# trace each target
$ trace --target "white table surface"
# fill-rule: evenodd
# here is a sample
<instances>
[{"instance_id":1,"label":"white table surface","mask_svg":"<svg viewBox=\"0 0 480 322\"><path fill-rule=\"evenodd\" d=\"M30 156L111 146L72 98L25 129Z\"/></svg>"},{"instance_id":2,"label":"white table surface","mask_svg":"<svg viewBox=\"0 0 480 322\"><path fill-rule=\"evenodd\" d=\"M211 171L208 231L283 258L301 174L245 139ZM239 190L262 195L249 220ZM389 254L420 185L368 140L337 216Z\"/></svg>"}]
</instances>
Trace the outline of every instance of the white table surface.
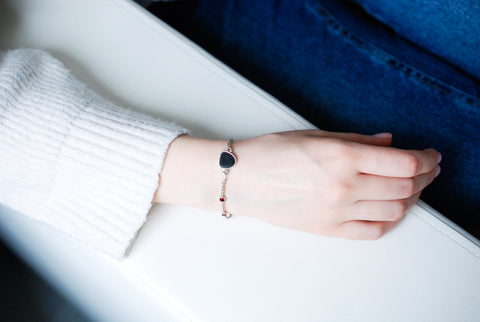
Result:
<instances>
[{"instance_id":1,"label":"white table surface","mask_svg":"<svg viewBox=\"0 0 480 322\"><path fill-rule=\"evenodd\" d=\"M322 237L272 226L252 219L235 217L227 221L216 213L172 206L158 205L154 207L128 258L120 262L96 252L42 223L37 222L4 207L0 207L0 234L17 252L97 321L179 321L188 320L213 321L480 321L480 245L478 241L420 201L393 231L377 241L353 241ZM64 62L73 74L104 96L116 103L175 121L192 130L193 134L206 137L241 139L275 131L308 128L312 125L205 53L132 2L124 0L3 0L0 4L0 49L32 47L45 49Z\"/></svg>"}]
</instances>

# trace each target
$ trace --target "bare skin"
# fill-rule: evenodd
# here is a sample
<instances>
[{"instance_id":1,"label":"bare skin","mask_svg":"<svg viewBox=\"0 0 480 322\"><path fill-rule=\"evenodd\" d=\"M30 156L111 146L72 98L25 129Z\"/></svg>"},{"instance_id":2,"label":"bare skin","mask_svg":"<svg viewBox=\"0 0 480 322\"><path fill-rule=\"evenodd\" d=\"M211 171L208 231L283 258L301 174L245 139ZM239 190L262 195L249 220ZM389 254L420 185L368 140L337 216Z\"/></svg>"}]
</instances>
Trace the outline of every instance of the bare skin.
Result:
<instances>
[{"instance_id":1,"label":"bare skin","mask_svg":"<svg viewBox=\"0 0 480 322\"><path fill-rule=\"evenodd\" d=\"M402 150L390 147L392 138L390 134L370 136L347 133L336 133L317 130L306 130L270 134L243 141L234 142L233 149L238 158L237 166L230 171L226 190L228 210L235 215L249 216L280 226L321 235L353 239L378 239L396 225L403 217L406 211L415 204L424 188L439 174L441 155L433 149L420 150ZM182 135L171 144L160 177L160 183L154 198L154 202L177 204L208 210L221 210L219 195L223 176L218 165L218 157L226 146L226 141L206 140Z\"/></svg>"}]
</instances>

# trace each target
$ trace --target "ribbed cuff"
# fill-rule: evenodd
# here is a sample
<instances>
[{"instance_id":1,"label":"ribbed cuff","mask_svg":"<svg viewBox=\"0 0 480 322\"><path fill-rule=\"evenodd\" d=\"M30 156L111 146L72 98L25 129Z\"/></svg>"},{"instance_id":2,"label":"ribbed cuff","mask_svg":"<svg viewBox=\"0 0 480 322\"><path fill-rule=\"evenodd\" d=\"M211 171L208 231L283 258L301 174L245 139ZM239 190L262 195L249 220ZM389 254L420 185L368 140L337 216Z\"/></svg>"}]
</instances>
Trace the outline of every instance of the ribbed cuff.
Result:
<instances>
[{"instance_id":1,"label":"ribbed cuff","mask_svg":"<svg viewBox=\"0 0 480 322\"><path fill-rule=\"evenodd\" d=\"M178 136L188 131L174 124L116 106L95 94L68 74L62 64L48 54L33 50L18 50L8 54L8 60L1 65L0 78L3 87L0 91L3 113L0 117L0 133L6 134L0 138L0 147L4 152L0 160L0 191L4 192L0 202L51 225L99 250L118 258L123 257L146 219L159 181L159 176L169 144Z\"/></svg>"},{"instance_id":2,"label":"ribbed cuff","mask_svg":"<svg viewBox=\"0 0 480 322\"><path fill-rule=\"evenodd\" d=\"M106 251L117 257L123 256L145 220L159 182L159 176L169 144L180 134L185 134L185 130L172 124L127 110L118 108L98 98L94 98L72 123L58 162L58 168L51 192L52 202L52 210L64 212L68 210L69 214L68 218L79 232ZM69 186L68 191L63 187Z\"/></svg>"}]
</instances>

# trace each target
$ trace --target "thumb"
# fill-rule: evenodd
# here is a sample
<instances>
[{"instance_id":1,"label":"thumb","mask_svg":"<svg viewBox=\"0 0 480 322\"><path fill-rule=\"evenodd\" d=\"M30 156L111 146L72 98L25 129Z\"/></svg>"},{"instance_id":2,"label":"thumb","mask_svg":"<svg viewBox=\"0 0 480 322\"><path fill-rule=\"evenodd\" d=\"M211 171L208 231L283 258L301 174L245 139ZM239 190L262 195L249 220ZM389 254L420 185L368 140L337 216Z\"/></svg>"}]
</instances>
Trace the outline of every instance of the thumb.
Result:
<instances>
[{"instance_id":1,"label":"thumb","mask_svg":"<svg viewBox=\"0 0 480 322\"><path fill-rule=\"evenodd\" d=\"M392 142L392 133L380 133L373 135L365 135L354 133L329 132L327 137L330 137L363 144L379 146L389 146Z\"/></svg>"},{"instance_id":2,"label":"thumb","mask_svg":"<svg viewBox=\"0 0 480 322\"><path fill-rule=\"evenodd\" d=\"M370 143L364 142L367 144L382 146L390 146L392 142L392 134L387 132L382 132L384 133L379 133L371 136L374 140L375 141Z\"/></svg>"}]
</instances>

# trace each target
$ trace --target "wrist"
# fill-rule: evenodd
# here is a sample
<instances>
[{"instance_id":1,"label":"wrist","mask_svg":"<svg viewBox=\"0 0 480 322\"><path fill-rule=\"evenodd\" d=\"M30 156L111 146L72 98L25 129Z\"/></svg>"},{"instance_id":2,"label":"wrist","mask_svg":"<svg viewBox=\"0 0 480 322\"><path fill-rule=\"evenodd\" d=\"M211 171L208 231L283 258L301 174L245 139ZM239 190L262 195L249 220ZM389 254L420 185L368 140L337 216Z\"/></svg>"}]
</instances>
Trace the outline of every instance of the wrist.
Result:
<instances>
[{"instance_id":1,"label":"wrist","mask_svg":"<svg viewBox=\"0 0 480 322\"><path fill-rule=\"evenodd\" d=\"M159 176L159 185L155 194L153 202L160 203L176 204L208 210L219 210L220 208L218 197L220 193L221 184L223 175L218 164L219 157L225 146L225 141L221 140L213 140L201 139L183 135L174 140L170 145L165 158L162 170Z\"/></svg>"}]
</instances>

